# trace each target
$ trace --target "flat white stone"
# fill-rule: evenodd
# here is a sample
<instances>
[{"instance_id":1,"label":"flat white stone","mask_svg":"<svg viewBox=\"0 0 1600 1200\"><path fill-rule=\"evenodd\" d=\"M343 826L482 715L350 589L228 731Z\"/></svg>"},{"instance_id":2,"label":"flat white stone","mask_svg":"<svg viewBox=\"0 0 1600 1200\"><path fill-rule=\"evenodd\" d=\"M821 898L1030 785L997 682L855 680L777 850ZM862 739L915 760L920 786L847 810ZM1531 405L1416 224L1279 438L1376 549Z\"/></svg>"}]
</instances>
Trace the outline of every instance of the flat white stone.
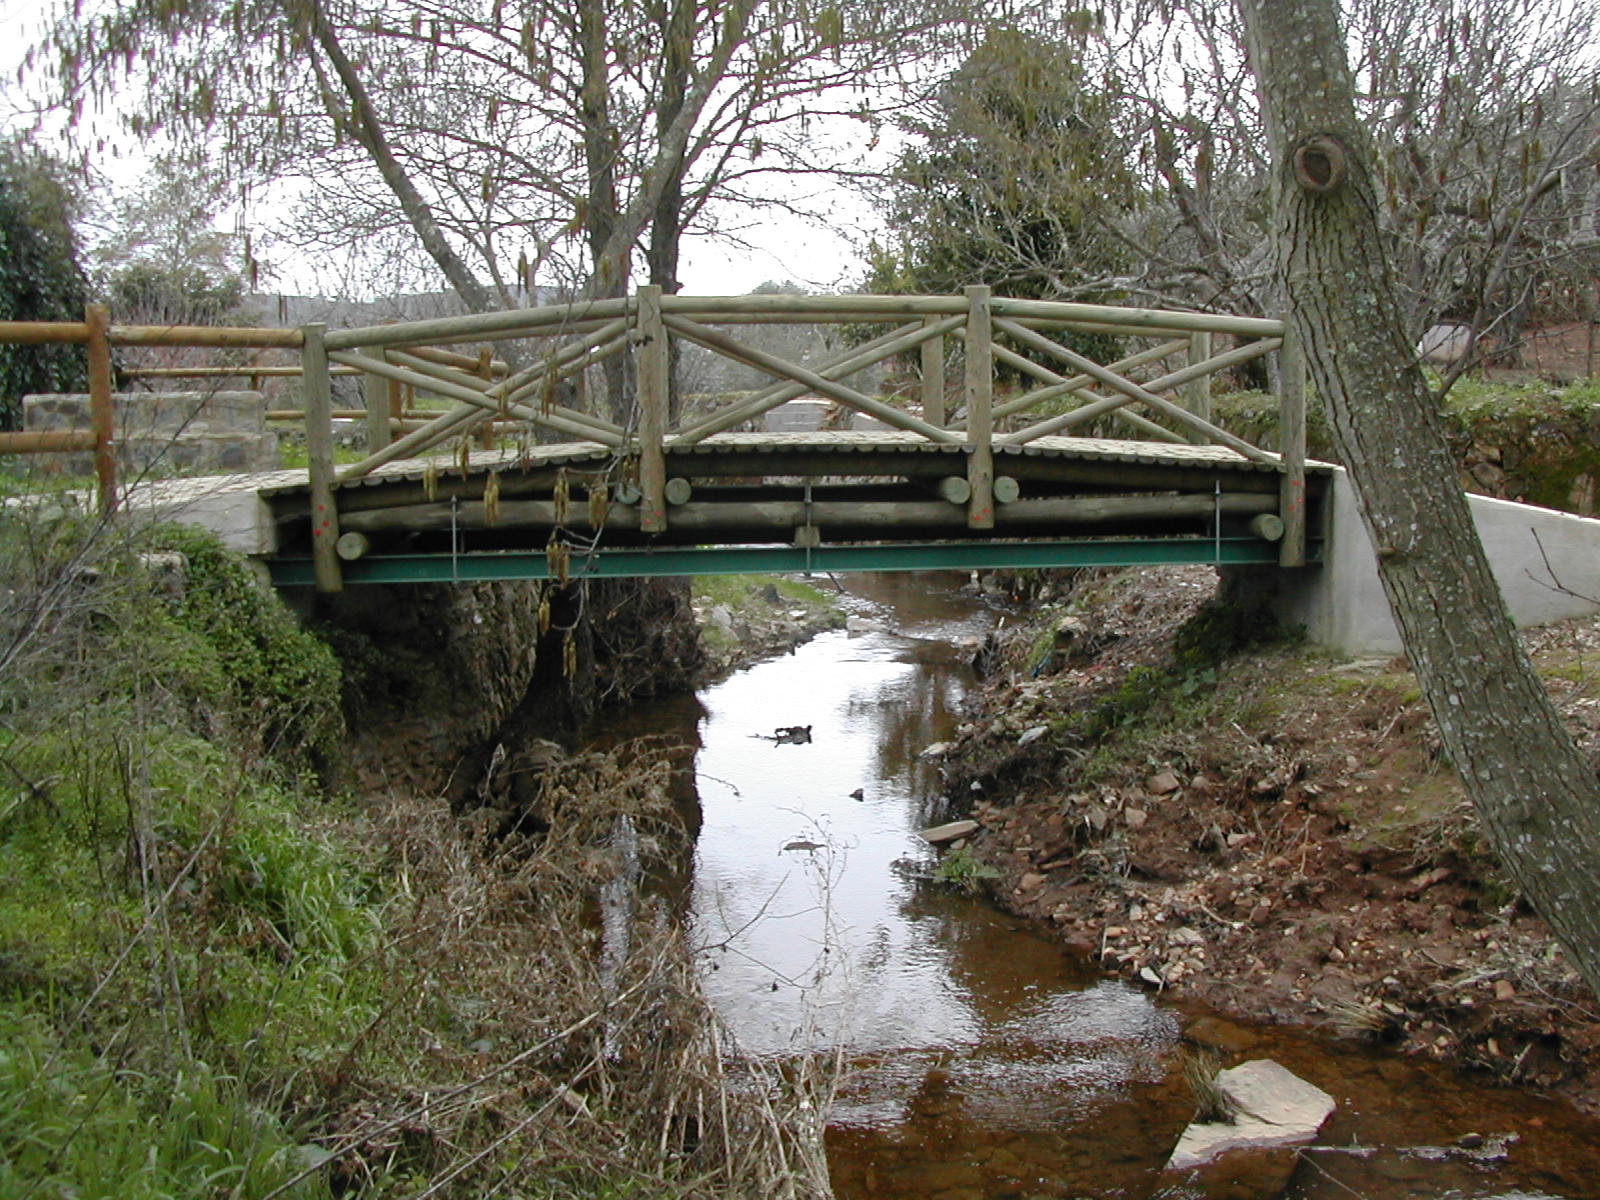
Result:
<instances>
[{"instance_id":1,"label":"flat white stone","mask_svg":"<svg viewBox=\"0 0 1600 1200\"><path fill-rule=\"evenodd\" d=\"M934 846L968 836L980 828L979 823L973 820L960 820L922 830L920 836Z\"/></svg>"},{"instance_id":2,"label":"flat white stone","mask_svg":"<svg viewBox=\"0 0 1600 1200\"><path fill-rule=\"evenodd\" d=\"M1254 1060L1217 1074L1217 1084L1236 1109L1235 1123L1193 1123L1184 1131L1166 1166L1170 1170L1183 1170L1202 1165L1233 1149L1259 1149L1299 1144L1312 1140L1336 1106L1332 1097L1271 1060Z\"/></svg>"}]
</instances>

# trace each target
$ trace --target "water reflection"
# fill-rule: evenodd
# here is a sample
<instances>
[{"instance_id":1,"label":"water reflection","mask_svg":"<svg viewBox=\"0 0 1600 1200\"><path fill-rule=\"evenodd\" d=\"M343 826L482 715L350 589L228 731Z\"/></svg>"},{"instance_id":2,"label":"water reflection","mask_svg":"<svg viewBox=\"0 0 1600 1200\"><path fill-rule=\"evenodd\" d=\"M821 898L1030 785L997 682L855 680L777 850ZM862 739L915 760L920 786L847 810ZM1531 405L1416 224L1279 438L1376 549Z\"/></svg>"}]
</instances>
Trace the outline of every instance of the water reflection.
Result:
<instances>
[{"instance_id":1,"label":"water reflection","mask_svg":"<svg viewBox=\"0 0 1600 1200\"><path fill-rule=\"evenodd\" d=\"M952 736L973 645L992 617L953 580L886 576L850 580L855 613L878 623L832 634L730 679L698 699L666 700L613 723L617 738L646 733L678 739L703 818L686 906L702 957L706 990L747 1054L772 1055L844 1046L849 1069L829 1126L830 1157L838 1196L998 1200L1005 1197L1197 1197L1204 1193L1160 1170L1194 1106L1175 1064L1180 1017L1141 990L1101 976L994 908L918 884L904 863L933 857L915 833L940 811L938 767L918 752ZM1600 1126L1562 1105L1483 1087L1433 1067L1288 1031L1248 1031L1243 1058L1271 1057L1335 1096L1340 1106L1320 1140L1331 1149L1301 1163L1286 1195L1293 1200L1403 1197L1554 1200L1600 1195ZM1518 1132L1509 1163L1494 1165L1416 1156L1405 1147L1448 1145L1465 1133ZM790 725L811 725L811 743L780 744L771 735Z\"/></svg>"}]
</instances>

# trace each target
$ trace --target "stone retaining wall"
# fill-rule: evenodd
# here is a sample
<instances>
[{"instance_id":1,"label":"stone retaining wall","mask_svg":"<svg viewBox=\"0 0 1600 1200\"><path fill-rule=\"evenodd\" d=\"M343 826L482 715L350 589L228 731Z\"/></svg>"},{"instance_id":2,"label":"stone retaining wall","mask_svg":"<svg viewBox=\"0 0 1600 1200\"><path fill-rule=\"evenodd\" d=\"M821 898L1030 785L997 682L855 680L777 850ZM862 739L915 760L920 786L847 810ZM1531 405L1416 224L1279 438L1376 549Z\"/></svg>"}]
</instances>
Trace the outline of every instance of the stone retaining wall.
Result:
<instances>
[{"instance_id":1,"label":"stone retaining wall","mask_svg":"<svg viewBox=\"0 0 1600 1200\"><path fill-rule=\"evenodd\" d=\"M116 432L120 469L127 474L185 474L269 470L279 467L278 436L266 429L264 397L257 391L156 392L115 394ZM40 394L24 398L24 429L31 432L87 430L92 427L89 398L86 394ZM55 474L92 474L93 456L87 453L37 455L36 467L42 471Z\"/></svg>"}]
</instances>

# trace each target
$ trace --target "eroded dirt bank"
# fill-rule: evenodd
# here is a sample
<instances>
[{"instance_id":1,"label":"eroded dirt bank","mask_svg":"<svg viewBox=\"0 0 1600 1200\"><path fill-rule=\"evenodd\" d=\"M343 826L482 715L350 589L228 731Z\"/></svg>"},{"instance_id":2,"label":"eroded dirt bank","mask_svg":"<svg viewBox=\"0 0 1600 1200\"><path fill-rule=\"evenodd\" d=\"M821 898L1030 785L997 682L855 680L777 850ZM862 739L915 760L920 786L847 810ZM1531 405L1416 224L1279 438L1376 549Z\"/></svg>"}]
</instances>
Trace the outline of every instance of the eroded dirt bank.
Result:
<instances>
[{"instance_id":1,"label":"eroded dirt bank","mask_svg":"<svg viewBox=\"0 0 1600 1200\"><path fill-rule=\"evenodd\" d=\"M497 748L566 735L594 709L692 687L707 661L684 580L594 580L562 587L537 582L425 585L354 589L316 613L318 630L334 646L344 667L343 707L352 735L345 766L363 789L399 785L418 792L443 793L459 806L481 800ZM502 760L496 770L503 778L521 768Z\"/></svg>"},{"instance_id":2,"label":"eroded dirt bank","mask_svg":"<svg viewBox=\"0 0 1600 1200\"><path fill-rule=\"evenodd\" d=\"M990 676L945 763L949 793L983 825L965 852L996 873L987 884L1000 905L1052 929L1074 949L1109 968L1244 1017L1308 1024L1487 1072L1502 1081L1558 1092L1591 1111L1600 1110L1600 1007L1488 854L1405 661L1342 662L1308 647L1275 641L1221 653L1224 644L1266 632L1248 613L1221 620L1205 606L1217 583L1207 568L1178 568L1081 579L1065 602L1032 606L1033 618L998 635L986 650ZM1600 620L1529 633L1529 646L1583 746L1600 756Z\"/></svg>"}]
</instances>

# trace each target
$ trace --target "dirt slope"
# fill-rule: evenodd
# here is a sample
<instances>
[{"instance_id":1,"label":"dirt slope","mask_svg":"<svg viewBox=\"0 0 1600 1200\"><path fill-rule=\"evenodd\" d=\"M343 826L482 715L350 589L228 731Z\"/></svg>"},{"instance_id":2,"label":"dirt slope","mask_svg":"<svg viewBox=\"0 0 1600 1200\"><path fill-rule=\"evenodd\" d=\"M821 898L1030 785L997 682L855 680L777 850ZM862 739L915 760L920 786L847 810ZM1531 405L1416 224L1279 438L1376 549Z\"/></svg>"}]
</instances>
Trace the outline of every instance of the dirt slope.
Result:
<instances>
[{"instance_id":1,"label":"dirt slope","mask_svg":"<svg viewBox=\"0 0 1600 1200\"><path fill-rule=\"evenodd\" d=\"M989 647L992 675L946 764L950 789L984 826L967 852L999 871L989 885L1004 907L1050 926L1075 949L1154 987L1175 989L1242 1016L1321 1025L1483 1070L1509 1082L1559 1091L1590 1110L1600 1109L1600 1008L1481 845L1465 795L1440 750L1427 709L1404 662L1341 662L1304 646L1277 643L1217 657L1218 622L1195 619L1216 584L1206 568L1179 568L1080 581L1069 604L1042 613ZM1531 633L1529 645L1583 745L1600 755L1600 621Z\"/></svg>"}]
</instances>

